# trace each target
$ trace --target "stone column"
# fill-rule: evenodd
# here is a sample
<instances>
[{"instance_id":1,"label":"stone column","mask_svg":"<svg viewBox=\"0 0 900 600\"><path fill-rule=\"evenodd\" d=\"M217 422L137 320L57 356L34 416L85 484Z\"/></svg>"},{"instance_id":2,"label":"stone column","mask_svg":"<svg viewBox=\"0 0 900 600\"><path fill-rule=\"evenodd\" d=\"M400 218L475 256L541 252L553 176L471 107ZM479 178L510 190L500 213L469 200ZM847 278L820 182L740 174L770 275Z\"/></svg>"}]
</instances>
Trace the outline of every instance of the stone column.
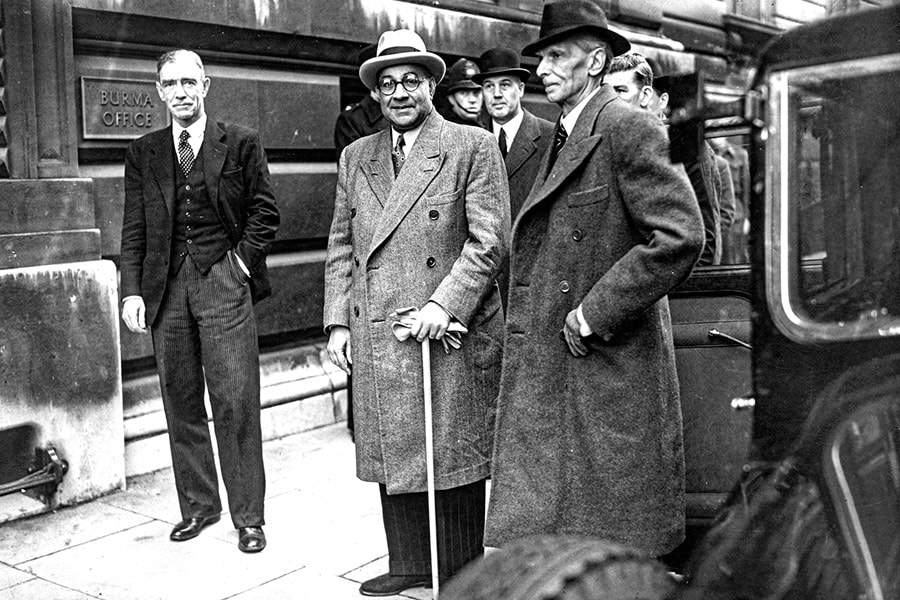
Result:
<instances>
[{"instance_id":1,"label":"stone column","mask_svg":"<svg viewBox=\"0 0 900 600\"><path fill-rule=\"evenodd\" d=\"M56 495L39 499L34 492L0 497L0 522L95 497L124 486L124 454L116 267L100 257L100 233L95 220L93 180L79 177L73 63L71 8L66 0L0 0L0 383L0 484L27 474L35 448L53 447L69 469Z\"/></svg>"}]
</instances>

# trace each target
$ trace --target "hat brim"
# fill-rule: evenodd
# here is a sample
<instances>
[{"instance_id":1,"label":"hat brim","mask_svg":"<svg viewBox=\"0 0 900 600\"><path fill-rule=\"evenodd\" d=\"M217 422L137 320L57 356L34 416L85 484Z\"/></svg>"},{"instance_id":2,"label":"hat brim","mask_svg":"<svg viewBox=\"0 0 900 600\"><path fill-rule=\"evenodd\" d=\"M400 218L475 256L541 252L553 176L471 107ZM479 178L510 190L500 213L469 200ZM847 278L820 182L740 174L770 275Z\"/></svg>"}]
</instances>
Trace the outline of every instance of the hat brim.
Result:
<instances>
[{"instance_id":1,"label":"hat brim","mask_svg":"<svg viewBox=\"0 0 900 600\"><path fill-rule=\"evenodd\" d=\"M530 78L531 74L527 69L521 68L508 68L487 72L482 72L472 76L472 81L480 85L487 79L493 77L497 77L505 75L510 75L518 77L521 81L525 82Z\"/></svg>"},{"instance_id":2,"label":"hat brim","mask_svg":"<svg viewBox=\"0 0 900 600\"><path fill-rule=\"evenodd\" d=\"M443 79L446 71L446 65L440 57L432 53L415 51L413 52L402 52L373 58L366 61L359 67L359 77L364 85L371 90L376 88L377 78L379 71L392 66L404 64L413 64L420 65L434 77L437 84Z\"/></svg>"},{"instance_id":3,"label":"hat brim","mask_svg":"<svg viewBox=\"0 0 900 600\"><path fill-rule=\"evenodd\" d=\"M473 80L476 78L473 76L471 80L468 80L454 83L450 85L446 88L447 93L451 93L462 90L481 90L481 86Z\"/></svg>"},{"instance_id":4,"label":"hat brim","mask_svg":"<svg viewBox=\"0 0 900 600\"><path fill-rule=\"evenodd\" d=\"M576 33L581 32L589 32L593 33L609 44L612 50L613 56L618 56L626 53L631 50L631 45L627 38L606 28L594 25L576 25L578 26L567 27L557 31L534 42L524 47L522 51L522 55L532 56L536 56L536 52L542 48L550 44L571 36Z\"/></svg>"}]
</instances>

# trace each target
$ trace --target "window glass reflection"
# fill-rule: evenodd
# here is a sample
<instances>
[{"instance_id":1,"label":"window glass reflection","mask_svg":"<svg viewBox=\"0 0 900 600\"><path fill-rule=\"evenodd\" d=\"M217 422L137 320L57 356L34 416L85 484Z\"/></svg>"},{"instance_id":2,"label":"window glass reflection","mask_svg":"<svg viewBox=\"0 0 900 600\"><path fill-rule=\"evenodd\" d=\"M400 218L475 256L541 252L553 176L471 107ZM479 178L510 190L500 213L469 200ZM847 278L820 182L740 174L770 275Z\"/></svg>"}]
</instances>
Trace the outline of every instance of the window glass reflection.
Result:
<instances>
[{"instance_id":1,"label":"window glass reflection","mask_svg":"<svg viewBox=\"0 0 900 600\"><path fill-rule=\"evenodd\" d=\"M900 403L893 399L867 405L853 414L841 428L835 439L832 454L831 477L836 506L845 529L851 541L856 564L862 577L872 586L871 597L894 598L900 597L900 574L896 567L900 562L900 447Z\"/></svg>"}]
</instances>

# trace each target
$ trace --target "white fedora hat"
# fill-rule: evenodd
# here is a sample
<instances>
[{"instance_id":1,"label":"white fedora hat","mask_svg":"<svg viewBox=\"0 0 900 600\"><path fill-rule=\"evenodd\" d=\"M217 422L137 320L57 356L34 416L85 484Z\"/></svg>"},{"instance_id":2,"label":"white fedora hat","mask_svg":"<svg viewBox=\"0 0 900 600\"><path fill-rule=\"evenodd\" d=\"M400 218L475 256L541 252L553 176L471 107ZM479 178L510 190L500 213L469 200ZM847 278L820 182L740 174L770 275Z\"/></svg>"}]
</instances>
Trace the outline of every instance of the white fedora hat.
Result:
<instances>
[{"instance_id":1,"label":"white fedora hat","mask_svg":"<svg viewBox=\"0 0 900 600\"><path fill-rule=\"evenodd\" d=\"M400 29L391 31L385 31L381 36L378 42L376 56L365 61L359 68L359 76L364 85L369 89L375 89L377 76L382 69L399 64L417 64L426 69L435 79L438 84L445 74L446 66L443 60L437 55L426 51L425 44L419 35L410 29Z\"/></svg>"}]
</instances>

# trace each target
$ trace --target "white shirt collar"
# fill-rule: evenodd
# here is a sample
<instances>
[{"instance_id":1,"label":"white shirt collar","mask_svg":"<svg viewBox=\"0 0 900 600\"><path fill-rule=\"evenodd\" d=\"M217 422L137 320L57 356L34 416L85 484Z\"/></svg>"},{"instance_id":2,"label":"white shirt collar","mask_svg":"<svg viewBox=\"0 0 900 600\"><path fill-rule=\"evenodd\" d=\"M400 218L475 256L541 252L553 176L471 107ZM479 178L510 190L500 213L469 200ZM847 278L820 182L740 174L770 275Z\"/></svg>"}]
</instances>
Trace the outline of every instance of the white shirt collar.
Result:
<instances>
[{"instance_id":1,"label":"white shirt collar","mask_svg":"<svg viewBox=\"0 0 900 600\"><path fill-rule=\"evenodd\" d=\"M391 128L391 146L394 148L401 132L404 138L404 154L408 157L425 123L426 118L416 128L407 131L399 132L392 127Z\"/></svg>"},{"instance_id":2,"label":"white shirt collar","mask_svg":"<svg viewBox=\"0 0 900 600\"><path fill-rule=\"evenodd\" d=\"M192 149L196 157L202 144L207 121L207 116L204 112L196 121L186 128L181 126L180 124L173 120L172 125L172 130L174 143L177 155L177 150L181 131L187 130L190 136L188 142Z\"/></svg>"},{"instance_id":3,"label":"white shirt collar","mask_svg":"<svg viewBox=\"0 0 900 600\"><path fill-rule=\"evenodd\" d=\"M501 125L495 121L492 121L493 133L499 140L499 136L501 127L506 132L507 144L507 151L511 147L517 133L520 128L524 118L524 109L520 109L518 114L505 124Z\"/></svg>"},{"instance_id":4,"label":"white shirt collar","mask_svg":"<svg viewBox=\"0 0 900 600\"><path fill-rule=\"evenodd\" d=\"M568 134L571 134L580 115L589 101L599 92L603 85L600 85L570 111L569 114L561 117L562 124Z\"/></svg>"}]
</instances>

